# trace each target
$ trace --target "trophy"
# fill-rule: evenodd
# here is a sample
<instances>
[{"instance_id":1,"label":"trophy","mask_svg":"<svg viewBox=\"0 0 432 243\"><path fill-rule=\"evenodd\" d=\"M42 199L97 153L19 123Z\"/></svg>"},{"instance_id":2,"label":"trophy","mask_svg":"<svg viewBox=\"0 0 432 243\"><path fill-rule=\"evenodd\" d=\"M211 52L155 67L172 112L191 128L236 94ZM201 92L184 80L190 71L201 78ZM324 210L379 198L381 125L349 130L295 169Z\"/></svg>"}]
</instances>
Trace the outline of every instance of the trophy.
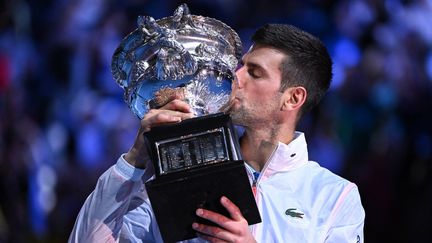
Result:
<instances>
[{"instance_id":1,"label":"trophy","mask_svg":"<svg viewBox=\"0 0 432 243\"><path fill-rule=\"evenodd\" d=\"M163 106L175 97L183 99L190 105L196 117L174 124L156 126L144 134L147 141L154 172L154 178L144 183L162 236L165 242L173 242L197 237L191 226L193 222L212 223L195 216L195 209L204 208L230 216L219 201L221 196L226 196L238 206L250 225L261 221L241 155L237 136L229 115L222 112L224 106L228 104L231 91L231 83L235 76L235 70L242 51L240 39L235 31L225 24L215 19L201 16L191 15L187 5L183 4L178 7L172 16L156 20L148 16L139 16L136 29L123 39L113 56L111 70L116 81L125 91L124 98L131 110L141 119L151 109L156 109Z\"/></svg>"}]
</instances>

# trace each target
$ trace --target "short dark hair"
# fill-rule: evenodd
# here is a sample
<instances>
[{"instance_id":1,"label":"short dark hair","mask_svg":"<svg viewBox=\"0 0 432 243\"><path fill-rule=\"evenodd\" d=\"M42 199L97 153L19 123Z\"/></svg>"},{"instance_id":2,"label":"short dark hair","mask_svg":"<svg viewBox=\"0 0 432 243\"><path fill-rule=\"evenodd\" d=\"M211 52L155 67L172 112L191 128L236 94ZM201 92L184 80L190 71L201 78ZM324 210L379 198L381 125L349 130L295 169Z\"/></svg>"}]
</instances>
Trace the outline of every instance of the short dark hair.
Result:
<instances>
[{"instance_id":1,"label":"short dark hair","mask_svg":"<svg viewBox=\"0 0 432 243\"><path fill-rule=\"evenodd\" d=\"M302 86L307 90L307 98L300 112L300 115L314 107L321 99L329 88L332 77L332 61L324 44L316 37L291 25L283 24L267 24L257 30L251 38L255 45L262 45L277 49L288 56L282 62L280 68L282 74L281 81L281 92L285 91L287 87Z\"/></svg>"}]
</instances>

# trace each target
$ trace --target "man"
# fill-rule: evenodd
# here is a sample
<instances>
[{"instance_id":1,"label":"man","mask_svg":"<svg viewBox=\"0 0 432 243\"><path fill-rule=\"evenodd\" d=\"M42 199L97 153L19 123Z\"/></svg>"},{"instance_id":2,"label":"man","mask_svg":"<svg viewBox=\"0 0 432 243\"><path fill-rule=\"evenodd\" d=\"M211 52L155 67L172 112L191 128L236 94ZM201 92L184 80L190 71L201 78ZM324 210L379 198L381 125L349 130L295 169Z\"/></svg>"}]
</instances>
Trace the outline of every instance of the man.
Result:
<instances>
[{"instance_id":1,"label":"man","mask_svg":"<svg viewBox=\"0 0 432 243\"><path fill-rule=\"evenodd\" d=\"M304 134L294 130L302 114L318 103L330 85L331 76L331 60L326 49L318 39L309 34L289 25L266 25L258 30L252 38L254 44L242 59L243 65L237 72L237 77L234 82L229 108L234 123L244 127L244 134L240 137L241 151L251 178L256 200L263 222L249 227L238 208L226 197L221 197L221 203L230 214L231 218L203 209L197 209L197 215L214 222L218 226L212 226L195 223L191 226L196 230L199 237L189 242L200 242L204 240L214 242L363 242L363 227L365 214L362 207L357 187L352 183L309 161ZM179 122L193 116L188 104L179 99L174 99L158 110L150 110L141 121L141 127L134 144L128 152L119 158L117 163L101 176L95 190L86 201L80 213L69 241L76 242L162 242L160 235L143 182L151 176L150 170L144 170L149 160L142 133L160 124Z\"/></svg>"}]
</instances>

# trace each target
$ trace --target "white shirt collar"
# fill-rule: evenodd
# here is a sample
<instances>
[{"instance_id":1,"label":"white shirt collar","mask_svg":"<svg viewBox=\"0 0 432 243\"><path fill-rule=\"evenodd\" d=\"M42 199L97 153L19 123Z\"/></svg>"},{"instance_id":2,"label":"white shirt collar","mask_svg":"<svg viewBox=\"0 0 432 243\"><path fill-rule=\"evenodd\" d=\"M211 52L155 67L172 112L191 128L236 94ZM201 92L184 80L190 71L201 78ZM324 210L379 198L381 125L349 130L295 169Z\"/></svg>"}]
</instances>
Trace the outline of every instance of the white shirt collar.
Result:
<instances>
[{"instance_id":1,"label":"white shirt collar","mask_svg":"<svg viewBox=\"0 0 432 243\"><path fill-rule=\"evenodd\" d=\"M305 138L304 133L300 132L295 132L293 140L288 144L286 144L279 142L277 146L269 158L261 174L262 179L268 178L274 174L279 172L283 172L293 170L300 167L308 162L308 157L307 144Z\"/></svg>"}]
</instances>

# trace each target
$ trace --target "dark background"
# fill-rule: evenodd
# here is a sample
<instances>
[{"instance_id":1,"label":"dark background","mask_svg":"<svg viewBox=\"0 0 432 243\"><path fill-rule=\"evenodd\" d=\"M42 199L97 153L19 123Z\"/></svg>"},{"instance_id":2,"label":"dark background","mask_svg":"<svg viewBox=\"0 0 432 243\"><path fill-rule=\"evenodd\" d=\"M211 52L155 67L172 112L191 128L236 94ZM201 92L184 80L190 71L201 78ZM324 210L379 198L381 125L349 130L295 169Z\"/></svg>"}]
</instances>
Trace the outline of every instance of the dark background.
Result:
<instances>
[{"instance_id":1,"label":"dark background","mask_svg":"<svg viewBox=\"0 0 432 243\"><path fill-rule=\"evenodd\" d=\"M66 242L80 208L88 194L93 190L97 179L132 144L139 122L122 100L122 91L113 80L110 71L111 56L122 38L136 27L137 15L150 15L157 19L171 15L181 1L109 0L58 0L54 1L18 0L2 0L0 6L0 242ZM344 0L336 1L314 0L291 1L245 0L206 0L202 1L185 1L193 14L216 18L228 24L239 33L247 51L250 36L256 28L268 22L289 23L302 28L318 36L326 43L334 60L334 80L330 91L321 104L303 119L299 129L306 132L310 151L310 158L358 185L366 213L365 242L431 242L432 224L432 130L431 100L432 87L432 1L375 0Z\"/></svg>"}]
</instances>

